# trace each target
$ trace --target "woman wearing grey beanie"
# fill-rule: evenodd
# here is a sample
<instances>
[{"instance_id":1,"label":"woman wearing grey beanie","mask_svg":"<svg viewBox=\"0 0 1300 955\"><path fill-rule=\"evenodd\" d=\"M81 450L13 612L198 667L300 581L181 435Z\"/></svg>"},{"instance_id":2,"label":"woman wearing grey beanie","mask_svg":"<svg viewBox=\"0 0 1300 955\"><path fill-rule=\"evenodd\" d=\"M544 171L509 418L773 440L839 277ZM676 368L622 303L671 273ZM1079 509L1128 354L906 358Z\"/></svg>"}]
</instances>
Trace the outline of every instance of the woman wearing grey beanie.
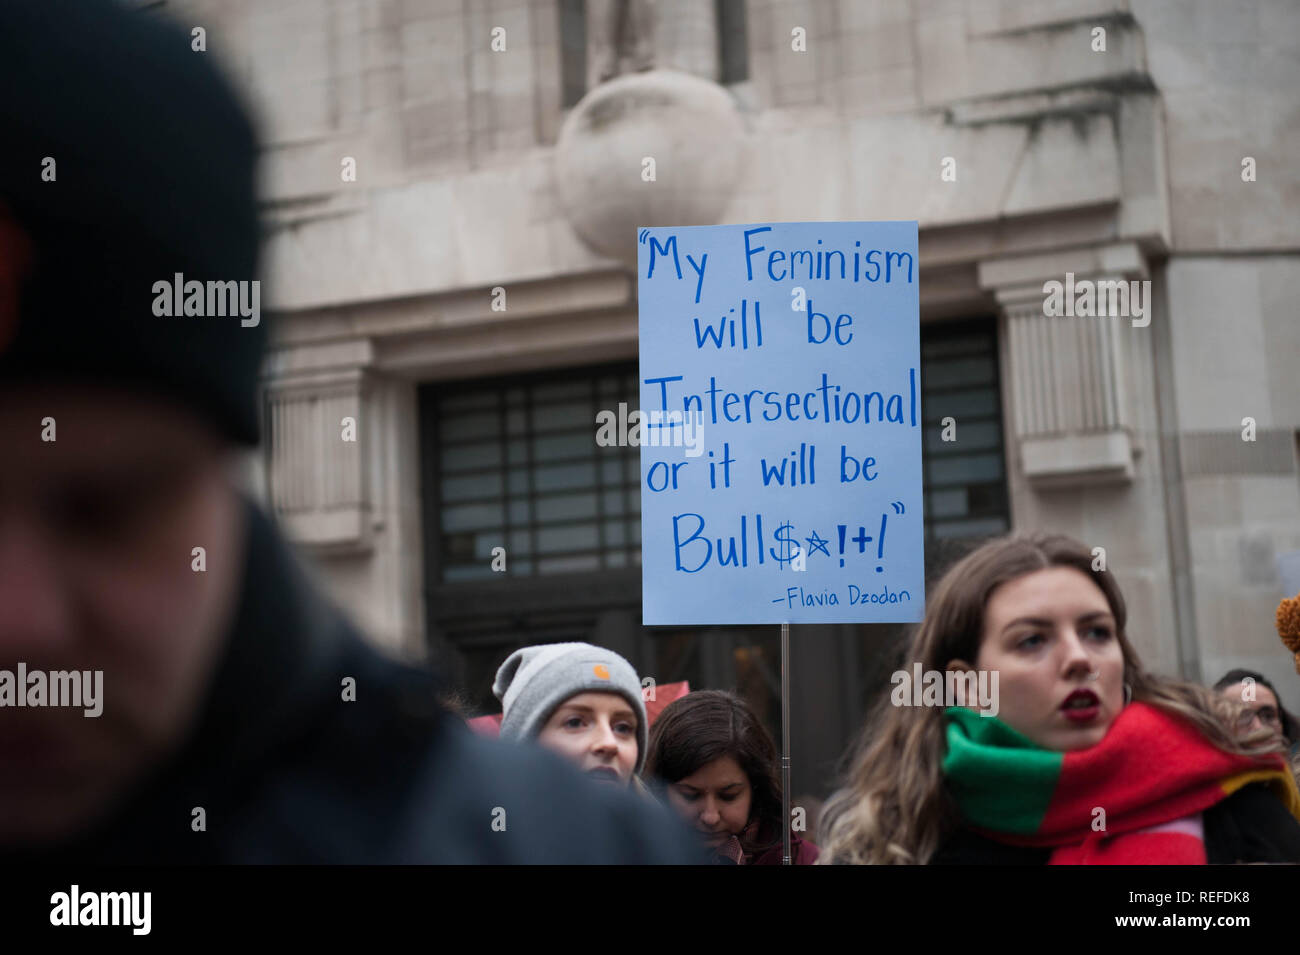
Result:
<instances>
[{"instance_id":1,"label":"woman wearing grey beanie","mask_svg":"<svg viewBox=\"0 0 1300 955\"><path fill-rule=\"evenodd\" d=\"M634 785L644 763L647 746L647 717L639 679L633 667L618 653L586 643L559 643L526 647L512 653L498 670L492 689L504 707L500 733L502 739L533 740L551 749L597 780L623 786Z\"/></svg>"}]
</instances>

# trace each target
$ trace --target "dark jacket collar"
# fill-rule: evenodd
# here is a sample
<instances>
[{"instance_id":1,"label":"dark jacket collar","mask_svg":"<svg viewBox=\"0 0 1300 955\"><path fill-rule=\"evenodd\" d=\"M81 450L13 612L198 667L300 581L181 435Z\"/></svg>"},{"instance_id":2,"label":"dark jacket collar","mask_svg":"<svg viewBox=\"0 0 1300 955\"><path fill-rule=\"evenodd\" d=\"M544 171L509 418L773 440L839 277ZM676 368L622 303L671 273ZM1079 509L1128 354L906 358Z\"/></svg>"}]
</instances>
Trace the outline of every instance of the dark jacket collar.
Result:
<instances>
[{"instance_id":1,"label":"dark jacket collar","mask_svg":"<svg viewBox=\"0 0 1300 955\"><path fill-rule=\"evenodd\" d=\"M245 568L237 605L219 665L205 695L199 721L185 749L207 758L218 752L235 752L248 759L274 749L284 738L289 738L328 693L339 691L328 680L359 640L344 617L318 594L272 521L257 506L246 500L244 510L247 531Z\"/></svg>"}]
</instances>

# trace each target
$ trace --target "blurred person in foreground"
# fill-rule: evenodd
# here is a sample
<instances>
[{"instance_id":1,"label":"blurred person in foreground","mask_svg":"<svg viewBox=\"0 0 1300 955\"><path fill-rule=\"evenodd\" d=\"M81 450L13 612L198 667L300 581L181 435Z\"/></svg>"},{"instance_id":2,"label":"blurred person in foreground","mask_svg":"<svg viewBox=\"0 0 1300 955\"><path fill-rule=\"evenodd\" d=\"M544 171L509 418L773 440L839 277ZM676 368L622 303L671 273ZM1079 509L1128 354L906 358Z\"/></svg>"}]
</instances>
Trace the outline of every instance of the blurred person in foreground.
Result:
<instances>
[{"instance_id":1,"label":"blurred person in foreground","mask_svg":"<svg viewBox=\"0 0 1300 955\"><path fill-rule=\"evenodd\" d=\"M1208 864L1248 862L1300 863L1300 797L1277 740L1262 731L1239 739L1230 707L1208 688L1147 673L1126 633L1126 606L1112 573L1095 569L1090 548L1065 536L1035 534L994 538L956 563L928 593L925 617L912 638L903 663L936 674L989 674L993 699L956 705L898 705L887 695L865 730L842 787L828 801L821 819L822 863L931 864Z\"/></svg>"},{"instance_id":2,"label":"blurred person in foreground","mask_svg":"<svg viewBox=\"0 0 1300 955\"><path fill-rule=\"evenodd\" d=\"M254 130L224 81L177 27L104 0L0 1L0 130L0 456L0 675L28 674L103 671L99 714L49 704L24 680L24 706L0 705L0 859L75 862L258 862L639 863L691 861L689 839L670 816L611 788L594 786L553 755L479 739L435 702L446 689L432 674L388 660L367 646L344 618L315 592L269 519L239 494L229 476L237 450L258 440L256 384L267 326L256 313L158 316L156 283L174 278L251 286L257 266Z\"/></svg>"}]
</instances>

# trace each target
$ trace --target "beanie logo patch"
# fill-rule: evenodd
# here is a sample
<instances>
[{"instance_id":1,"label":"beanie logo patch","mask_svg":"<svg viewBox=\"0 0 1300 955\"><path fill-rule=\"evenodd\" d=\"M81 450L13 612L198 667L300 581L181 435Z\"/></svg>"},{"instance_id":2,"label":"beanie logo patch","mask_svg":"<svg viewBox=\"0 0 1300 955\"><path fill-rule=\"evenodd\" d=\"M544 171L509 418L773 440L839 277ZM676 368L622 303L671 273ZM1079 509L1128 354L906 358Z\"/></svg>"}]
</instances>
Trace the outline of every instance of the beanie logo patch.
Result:
<instances>
[{"instance_id":1,"label":"beanie logo patch","mask_svg":"<svg viewBox=\"0 0 1300 955\"><path fill-rule=\"evenodd\" d=\"M0 353L9 344L18 325L21 281L26 275L31 259L31 245L25 233L7 213L4 205L0 202Z\"/></svg>"},{"instance_id":2,"label":"beanie logo patch","mask_svg":"<svg viewBox=\"0 0 1300 955\"><path fill-rule=\"evenodd\" d=\"M603 680L610 680L610 675L606 666L602 664L597 664L593 667L593 671L596 677Z\"/></svg>"}]
</instances>

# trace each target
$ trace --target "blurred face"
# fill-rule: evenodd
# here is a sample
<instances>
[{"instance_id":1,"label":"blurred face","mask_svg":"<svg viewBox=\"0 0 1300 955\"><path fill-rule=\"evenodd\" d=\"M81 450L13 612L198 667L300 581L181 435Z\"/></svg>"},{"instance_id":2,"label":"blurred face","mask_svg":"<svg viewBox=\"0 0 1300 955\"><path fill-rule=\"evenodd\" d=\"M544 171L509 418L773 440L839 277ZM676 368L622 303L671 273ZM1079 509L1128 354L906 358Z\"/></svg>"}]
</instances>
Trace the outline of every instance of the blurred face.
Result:
<instances>
[{"instance_id":1,"label":"blurred face","mask_svg":"<svg viewBox=\"0 0 1300 955\"><path fill-rule=\"evenodd\" d=\"M81 707L0 707L0 843L47 842L72 835L109 809L131 784L176 746L192 722L237 595L244 534L237 495L225 481L221 446L195 418L154 401L118 393L65 388L0 391L0 444L5 456L0 482L0 670L55 671L102 670L102 714L89 718ZM206 572L192 570L194 547L205 548ZM54 418L55 441L42 441L43 418Z\"/></svg>"},{"instance_id":2,"label":"blurred face","mask_svg":"<svg viewBox=\"0 0 1300 955\"><path fill-rule=\"evenodd\" d=\"M752 799L752 789L747 776L734 757L725 756L708 763L691 775L668 786L668 799L673 808L715 848L732 835L739 836L748 825Z\"/></svg>"},{"instance_id":3,"label":"blurred face","mask_svg":"<svg viewBox=\"0 0 1300 955\"><path fill-rule=\"evenodd\" d=\"M1263 684L1255 683L1249 686L1249 693L1247 684L1238 683L1224 688L1221 692L1224 697L1243 707L1237 726L1238 734L1246 735L1263 727L1271 730L1278 743L1283 742L1279 703L1273 691Z\"/></svg>"},{"instance_id":4,"label":"blurred face","mask_svg":"<svg viewBox=\"0 0 1300 955\"><path fill-rule=\"evenodd\" d=\"M638 753L638 723L636 715L622 695L606 692L587 692L570 697L552 714L538 736L539 743L563 756L595 780L626 786L634 774Z\"/></svg>"},{"instance_id":5,"label":"blurred face","mask_svg":"<svg viewBox=\"0 0 1300 955\"><path fill-rule=\"evenodd\" d=\"M974 668L999 672L999 718L1041 747L1062 752L1085 748L1099 743L1124 705L1124 664L1115 621L1103 592L1086 574L1073 568L1054 567L1027 574L995 589L987 604L980 650ZM963 660L953 662L959 669L970 669Z\"/></svg>"}]
</instances>

